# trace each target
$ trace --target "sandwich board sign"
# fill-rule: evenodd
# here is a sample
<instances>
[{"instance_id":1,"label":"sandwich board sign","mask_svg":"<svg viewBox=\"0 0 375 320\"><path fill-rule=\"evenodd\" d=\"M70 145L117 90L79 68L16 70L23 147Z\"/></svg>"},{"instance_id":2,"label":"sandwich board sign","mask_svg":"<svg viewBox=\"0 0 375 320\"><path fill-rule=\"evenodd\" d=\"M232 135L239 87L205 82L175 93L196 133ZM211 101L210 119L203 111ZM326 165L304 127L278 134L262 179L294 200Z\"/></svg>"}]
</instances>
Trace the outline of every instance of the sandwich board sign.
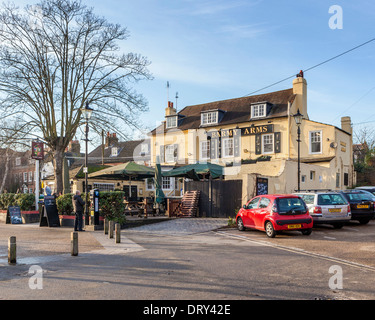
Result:
<instances>
[{"instance_id":1,"label":"sandwich board sign","mask_svg":"<svg viewBox=\"0 0 375 320\"><path fill-rule=\"evenodd\" d=\"M9 206L7 210L7 212L6 223L11 224L22 224L22 220L20 207L18 206Z\"/></svg>"},{"instance_id":2,"label":"sandwich board sign","mask_svg":"<svg viewBox=\"0 0 375 320\"><path fill-rule=\"evenodd\" d=\"M56 227L60 227L60 222L56 203L56 199L54 195L46 195L44 198L44 203L41 209L40 214L40 226Z\"/></svg>"}]
</instances>

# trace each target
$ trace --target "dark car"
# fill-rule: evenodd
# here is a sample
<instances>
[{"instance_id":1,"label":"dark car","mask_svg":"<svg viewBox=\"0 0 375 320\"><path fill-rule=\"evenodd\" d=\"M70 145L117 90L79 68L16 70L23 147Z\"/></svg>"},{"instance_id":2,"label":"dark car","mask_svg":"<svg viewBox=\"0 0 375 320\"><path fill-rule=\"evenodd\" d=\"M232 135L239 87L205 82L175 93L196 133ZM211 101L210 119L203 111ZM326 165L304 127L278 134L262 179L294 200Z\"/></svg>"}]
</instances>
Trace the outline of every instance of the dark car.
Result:
<instances>
[{"instance_id":1,"label":"dark car","mask_svg":"<svg viewBox=\"0 0 375 320\"><path fill-rule=\"evenodd\" d=\"M375 195L375 186L363 186L359 187L356 187L355 190L364 190L370 192L374 195Z\"/></svg>"},{"instance_id":2,"label":"dark car","mask_svg":"<svg viewBox=\"0 0 375 320\"><path fill-rule=\"evenodd\" d=\"M370 220L374 218L374 202L370 194L363 192L359 190L345 190L340 192L346 199L350 203L352 217L351 220L359 221L360 224L367 224Z\"/></svg>"}]
</instances>

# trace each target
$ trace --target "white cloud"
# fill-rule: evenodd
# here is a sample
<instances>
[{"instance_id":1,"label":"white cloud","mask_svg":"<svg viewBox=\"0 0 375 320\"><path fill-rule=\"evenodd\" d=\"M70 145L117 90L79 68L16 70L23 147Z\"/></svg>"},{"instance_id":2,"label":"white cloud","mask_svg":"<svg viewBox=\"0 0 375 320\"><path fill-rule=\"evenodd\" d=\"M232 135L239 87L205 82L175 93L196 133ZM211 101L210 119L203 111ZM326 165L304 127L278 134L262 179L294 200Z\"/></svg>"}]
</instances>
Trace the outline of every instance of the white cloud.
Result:
<instances>
[{"instance_id":1,"label":"white cloud","mask_svg":"<svg viewBox=\"0 0 375 320\"><path fill-rule=\"evenodd\" d=\"M194 6L189 8L189 14L194 15L214 15L219 14L225 12L229 10L245 7L253 6L263 1L262 0L254 1L234 1L230 2L226 1L221 1L215 0L217 1L208 1L200 2L192 1L188 1L191 5L198 4Z\"/></svg>"},{"instance_id":2,"label":"white cloud","mask_svg":"<svg viewBox=\"0 0 375 320\"><path fill-rule=\"evenodd\" d=\"M230 25L222 26L219 31L219 32L224 33L226 33L237 38L255 38L262 34L263 34L268 30L265 28L259 28L260 24L256 24L258 25Z\"/></svg>"}]
</instances>

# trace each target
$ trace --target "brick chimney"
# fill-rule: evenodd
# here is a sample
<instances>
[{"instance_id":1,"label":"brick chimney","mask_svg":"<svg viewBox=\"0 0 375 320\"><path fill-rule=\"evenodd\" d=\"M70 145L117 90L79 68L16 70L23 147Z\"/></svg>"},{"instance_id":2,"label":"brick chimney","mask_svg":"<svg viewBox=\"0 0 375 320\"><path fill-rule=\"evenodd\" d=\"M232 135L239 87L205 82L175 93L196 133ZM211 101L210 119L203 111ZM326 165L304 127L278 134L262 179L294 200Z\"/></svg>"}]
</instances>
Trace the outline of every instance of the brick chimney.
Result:
<instances>
[{"instance_id":1,"label":"brick chimney","mask_svg":"<svg viewBox=\"0 0 375 320\"><path fill-rule=\"evenodd\" d=\"M116 135L116 133L110 134L108 131L107 134L105 141L105 148L107 148L111 146L114 146L118 144L118 139Z\"/></svg>"},{"instance_id":2,"label":"brick chimney","mask_svg":"<svg viewBox=\"0 0 375 320\"><path fill-rule=\"evenodd\" d=\"M168 106L165 110L165 116L175 115L176 114L176 110L177 109L173 108L173 102L169 101L168 102Z\"/></svg>"},{"instance_id":3,"label":"brick chimney","mask_svg":"<svg viewBox=\"0 0 375 320\"><path fill-rule=\"evenodd\" d=\"M76 154L80 154L80 144L78 140L74 140L70 141L68 146L65 151L68 152L74 153Z\"/></svg>"},{"instance_id":4,"label":"brick chimney","mask_svg":"<svg viewBox=\"0 0 375 320\"><path fill-rule=\"evenodd\" d=\"M296 95L295 100L293 104L294 108L290 111L292 115L296 113L299 108L301 114L303 115L305 119L308 119L307 106L307 83L304 77L303 76L303 71L301 70L300 72L293 81L293 94L295 94Z\"/></svg>"},{"instance_id":5,"label":"brick chimney","mask_svg":"<svg viewBox=\"0 0 375 320\"><path fill-rule=\"evenodd\" d=\"M341 129L351 134L352 134L352 130L351 119L349 116L346 116L341 118Z\"/></svg>"}]
</instances>

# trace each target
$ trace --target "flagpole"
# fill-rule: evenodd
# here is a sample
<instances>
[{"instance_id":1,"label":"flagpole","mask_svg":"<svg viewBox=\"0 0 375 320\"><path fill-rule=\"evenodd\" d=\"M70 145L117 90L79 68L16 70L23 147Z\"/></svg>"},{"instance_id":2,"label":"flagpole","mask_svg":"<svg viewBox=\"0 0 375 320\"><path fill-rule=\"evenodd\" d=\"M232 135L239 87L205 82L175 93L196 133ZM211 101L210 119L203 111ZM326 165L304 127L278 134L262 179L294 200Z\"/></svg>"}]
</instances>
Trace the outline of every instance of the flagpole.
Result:
<instances>
[{"instance_id":1,"label":"flagpole","mask_svg":"<svg viewBox=\"0 0 375 320\"><path fill-rule=\"evenodd\" d=\"M169 86L169 81L167 81L167 106L169 106L169 90L170 84Z\"/></svg>"}]
</instances>

